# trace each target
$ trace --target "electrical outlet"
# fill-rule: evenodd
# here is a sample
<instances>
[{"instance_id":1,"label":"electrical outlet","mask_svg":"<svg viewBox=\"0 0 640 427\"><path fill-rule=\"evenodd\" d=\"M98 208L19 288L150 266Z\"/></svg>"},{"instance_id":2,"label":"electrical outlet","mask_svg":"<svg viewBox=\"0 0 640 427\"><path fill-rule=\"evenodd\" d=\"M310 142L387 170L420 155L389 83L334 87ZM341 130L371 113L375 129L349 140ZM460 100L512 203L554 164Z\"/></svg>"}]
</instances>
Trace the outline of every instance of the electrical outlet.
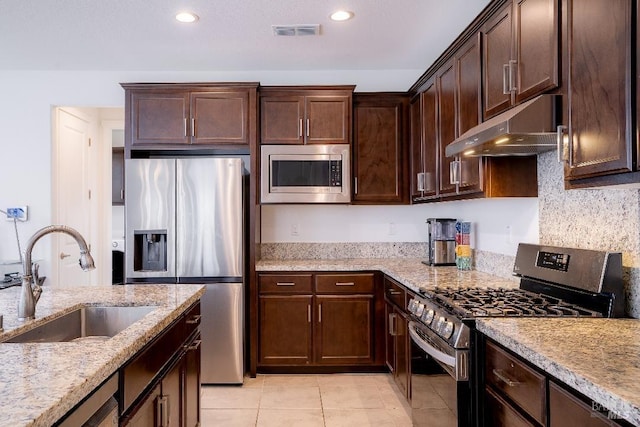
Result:
<instances>
[{"instance_id":1,"label":"electrical outlet","mask_svg":"<svg viewBox=\"0 0 640 427\"><path fill-rule=\"evenodd\" d=\"M12 221L14 218L20 221L28 221L28 206L22 206L20 207L14 207L6 208L6 219Z\"/></svg>"},{"instance_id":2,"label":"electrical outlet","mask_svg":"<svg viewBox=\"0 0 640 427\"><path fill-rule=\"evenodd\" d=\"M505 230L505 234L506 238L505 239L507 244L511 244L513 239L512 238L512 228L510 225L506 225Z\"/></svg>"},{"instance_id":3,"label":"electrical outlet","mask_svg":"<svg viewBox=\"0 0 640 427\"><path fill-rule=\"evenodd\" d=\"M298 236L299 234L299 225L296 223L292 224L291 225L291 236Z\"/></svg>"},{"instance_id":4,"label":"electrical outlet","mask_svg":"<svg viewBox=\"0 0 640 427\"><path fill-rule=\"evenodd\" d=\"M396 235L396 224L392 222L390 223L389 224L389 235Z\"/></svg>"}]
</instances>

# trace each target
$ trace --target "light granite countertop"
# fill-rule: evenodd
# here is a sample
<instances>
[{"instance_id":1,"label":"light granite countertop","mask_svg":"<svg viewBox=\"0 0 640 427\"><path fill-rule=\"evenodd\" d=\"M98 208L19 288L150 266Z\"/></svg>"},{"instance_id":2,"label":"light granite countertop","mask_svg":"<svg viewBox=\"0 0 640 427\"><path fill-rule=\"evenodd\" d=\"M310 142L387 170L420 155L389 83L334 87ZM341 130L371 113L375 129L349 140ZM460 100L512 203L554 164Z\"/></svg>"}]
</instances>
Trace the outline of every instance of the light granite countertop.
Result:
<instances>
[{"instance_id":1,"label":"light granite countertop","mask_svg":"<svg viewBox=\"0 0 640 427\"><path fill-rule=\"evenodd\" d=\"M404 285L415 292L436 287L497 287L516 288L520 285L518 278L505 278L474 270L462 271L453 266L428 266L422 263L420 258L355 258L351 259L321 260L317 259L301 260L281 260L257 261L256 270L260 272L301 271L380 271Z\"/></svg>"},{"instance_id":2,"label":"light granite countertop","mask_svg":"<svg viewBox=\"0 0 640 427\"><path fill-rule=\"evenodd\" d=\"M636 319L596 319L574 318L555 319L525 318L494 318L476 320L478 330L569 386L577 390L616 415L636 425L640 425L640 321Z\"/></svg>"},{"instance_id":3,"label":"light granite countertop","mask_svg":"<svg viewBox=\"0 0 640 427\"><path fill-rule=\"evenodd\" d=\"M48 320L74 310L84 305L157 306L157 308L115 336L103 342L28 343L24 344L0 343L0 426L50 426L64 415L181 314L204 293L204 285L128 285L124 286L86 286L69 288L45 287L36 308L36 320L21 322L17 321L17 307L19 287L0 290L0 313L4 318L4 332L0 333L0 342Z\"/></svg>"}]
</instances>

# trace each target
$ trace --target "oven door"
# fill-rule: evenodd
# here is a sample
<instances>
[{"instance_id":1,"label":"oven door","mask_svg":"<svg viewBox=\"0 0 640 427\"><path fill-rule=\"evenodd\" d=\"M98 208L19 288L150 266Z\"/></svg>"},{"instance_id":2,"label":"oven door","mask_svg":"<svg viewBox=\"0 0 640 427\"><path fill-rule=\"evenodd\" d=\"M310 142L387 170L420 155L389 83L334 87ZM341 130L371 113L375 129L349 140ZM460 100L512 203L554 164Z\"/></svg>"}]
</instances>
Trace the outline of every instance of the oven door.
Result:
<instances>
[{"instance_id":1,"label":"oven door","mask_svg":"<svg viewBox=\"0 0 640 427\"><path fill-rule=\"evenodd\" d=\"M430 330L415 321L410 321L409 326L409 332L411 340L411 401L413 426L436 426L441 427L472 426L472 417L471 385L469 379L469 371L468 350L458 350L452 347Z\"/></svg>"}]
</instances>

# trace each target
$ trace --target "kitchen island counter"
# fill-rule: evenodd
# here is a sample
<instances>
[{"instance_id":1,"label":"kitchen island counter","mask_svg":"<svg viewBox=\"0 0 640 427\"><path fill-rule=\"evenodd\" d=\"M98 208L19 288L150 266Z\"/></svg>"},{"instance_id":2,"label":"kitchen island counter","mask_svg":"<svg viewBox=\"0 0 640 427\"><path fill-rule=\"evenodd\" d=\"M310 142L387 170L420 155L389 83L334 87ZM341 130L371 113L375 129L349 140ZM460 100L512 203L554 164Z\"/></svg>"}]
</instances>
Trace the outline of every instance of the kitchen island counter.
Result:
<instances>
[{"instance_id":1,"label":"kitchen island counter","mask_svg":"<svg viewBox=\"0 0 640 427\"><path fill-rule=\"evenodd\" d=\"M118 369L202 296L205 288L201 285L127 285L123 286L88 286L68 288L54 287L45 287L36 309L36 320L21 322L17 321L17 304L20 287L0 290L0 312L4 317L4 332L0 333L1 342L37 325L86 305L141 306L158 306L154 310L115 336L105 341L94 342L28 343L0 343L0 414L0 426L49 426L62 417Z\"/></svg>"},{"instance_id":2,"label":"kitchen island counter","mask_svg":"<svg viewBox=\"0 0 640 427\"><path fill-rule=\"evenodd\" d=\"M536 366L610 411L614 415L622 418L636 425L640 425L640 323L637 319L531 318L493 318L491 319L477 319L476 324L479 331Z\"/></svg>"},{"instance_id":3,"label":"kitchen island counter","mask_svg":"<svg viewBox=\"0 0 640 427\"><path fill-rule=\"evenodd\" d=\"M454 266L428 266L422 263L422 259L408 258L355 258L353 259L341 259L323 260L319 259L299 260L264 260L256 262L256 271L261 272L325 271L329 272L342 271L380 271L415 292L436 287L493 287L516 288L520 285L517 278L505 278L474 270L464 271L459 270Z\"/></svg>"}]
</instances>

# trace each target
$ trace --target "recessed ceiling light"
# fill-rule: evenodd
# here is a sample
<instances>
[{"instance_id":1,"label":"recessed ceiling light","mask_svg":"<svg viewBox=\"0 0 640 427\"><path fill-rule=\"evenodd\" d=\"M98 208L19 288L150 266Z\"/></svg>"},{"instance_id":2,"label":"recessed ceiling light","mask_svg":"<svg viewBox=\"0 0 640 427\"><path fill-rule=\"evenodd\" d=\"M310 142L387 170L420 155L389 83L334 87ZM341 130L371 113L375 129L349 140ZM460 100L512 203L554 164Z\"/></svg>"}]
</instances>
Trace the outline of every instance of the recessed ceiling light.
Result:
<instances>
[{"instance_id":1,"label":"recessed ceiling light","mask_svg":"<svg viewBox=\"0 0 640 427\"><path fill-rule=\"evenodd\" d=\"M350 19L354 16L354 12L341 10L335 12L330 15L330 18L335 21L345 21Z\"/></svg>"},{"instance_id":2,"label":"recessed ceiling light","mask_svg":"<svg viewBox=\"0 0 640 427\"><path fill-rule=\"evenodd\" d=\"M181 12L177 14L176 14L175 18L180 22L187 23L191 23L196 22L199 18L197 15L191 12Z\"/></svg>"}]
</instances>

